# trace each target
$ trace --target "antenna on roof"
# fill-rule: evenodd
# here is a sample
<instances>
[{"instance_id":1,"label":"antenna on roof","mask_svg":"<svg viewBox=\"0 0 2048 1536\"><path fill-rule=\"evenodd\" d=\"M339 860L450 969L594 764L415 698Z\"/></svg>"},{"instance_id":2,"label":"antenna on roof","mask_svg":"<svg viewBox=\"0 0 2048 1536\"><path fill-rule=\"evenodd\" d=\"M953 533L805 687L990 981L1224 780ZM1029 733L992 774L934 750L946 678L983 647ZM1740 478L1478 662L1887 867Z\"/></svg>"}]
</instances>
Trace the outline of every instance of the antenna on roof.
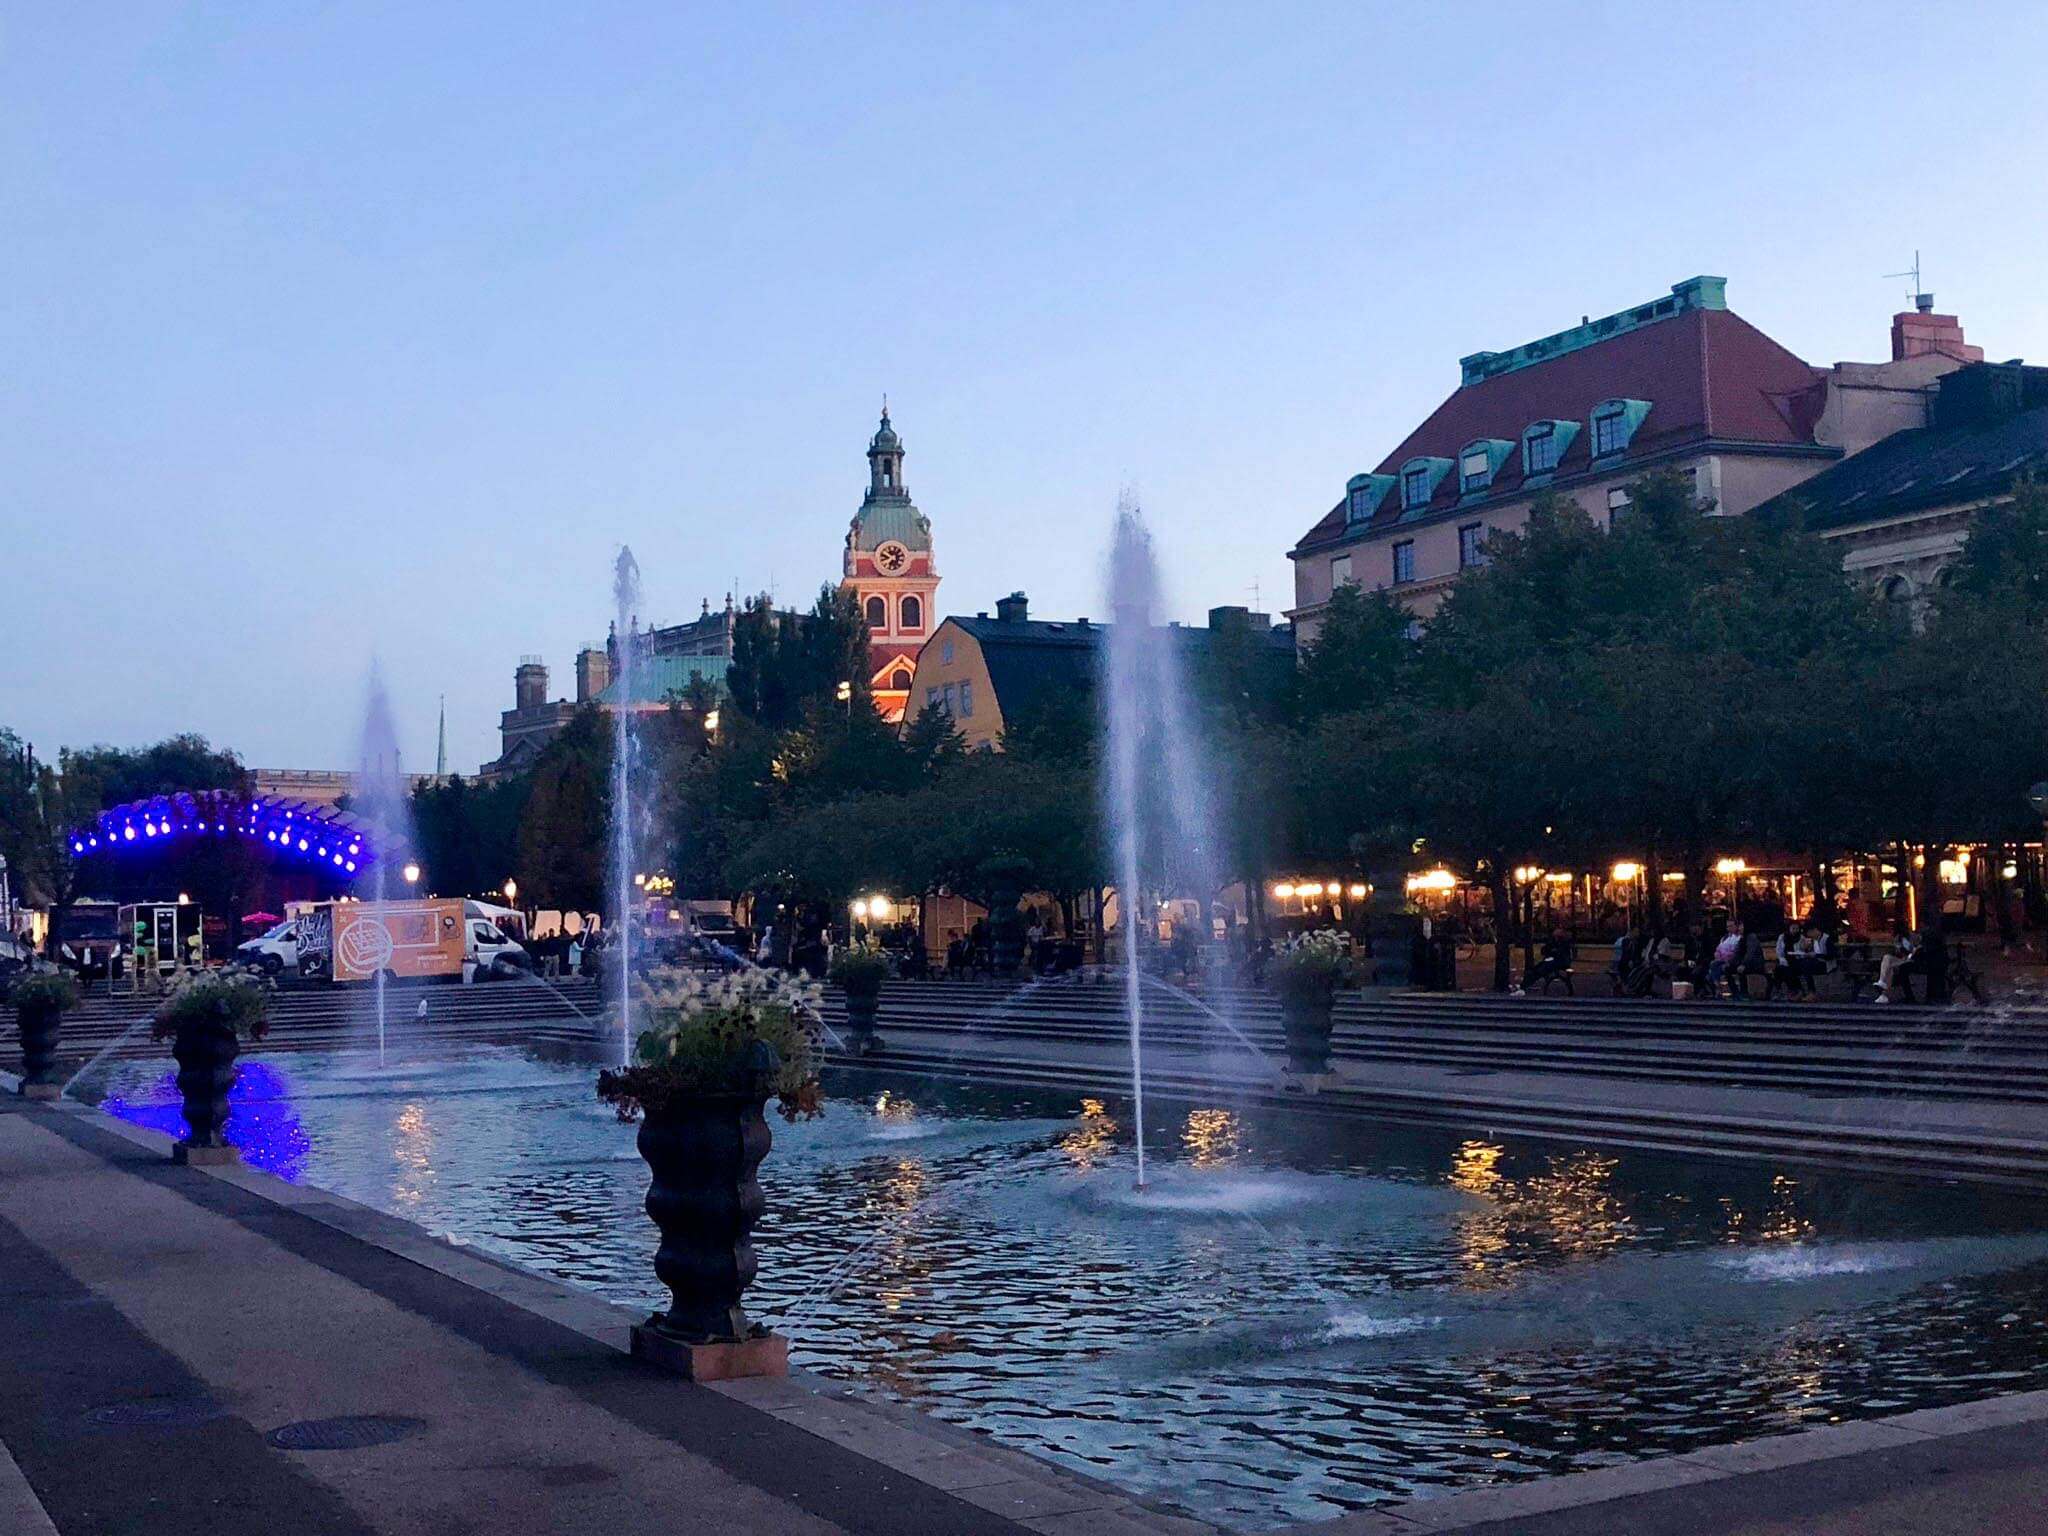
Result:
<instances>
[{"instance_id":1,"label":"antenna on roof","mask_svg":"<svg viewBox=\"0 0 2048 1536\"><path fill-rule=\"evenodd\" d=\"M1262 610L1260 583L1255 579L1250 585L1249 590L1253 598L1252 607L1255 612Z\"/></svg>"},{"instance_id":2,"label":"antenna on roof","mask_svg":"<svg viewBox=\"0 0 2048 1536\"><path fill-rule=\"evenodd\" d=\"M1908 278L1912 279L1908 294L1918 312L1929 313L1933 308L1934 295L1924 290L1921 269L1921 252L1916 248L1912 267L1905 271L1884 275L1888 278Z\"/></svg>"}]
</instances>

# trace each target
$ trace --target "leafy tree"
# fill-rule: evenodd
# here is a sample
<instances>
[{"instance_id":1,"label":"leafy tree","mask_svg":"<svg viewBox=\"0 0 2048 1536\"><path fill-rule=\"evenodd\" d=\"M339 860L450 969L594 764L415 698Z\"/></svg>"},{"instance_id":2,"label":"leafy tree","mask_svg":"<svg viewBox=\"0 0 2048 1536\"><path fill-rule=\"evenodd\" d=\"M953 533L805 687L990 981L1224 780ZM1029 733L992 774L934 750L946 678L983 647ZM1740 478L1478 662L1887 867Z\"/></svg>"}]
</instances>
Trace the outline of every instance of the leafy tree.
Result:
<instances>
[{"instance_id":1,"label":"leafy tree","mask_svg":"<svg viewBox=\"0 0 2048 1536\"><path fill-rule=\"evenodd\" d=\"M592 706L578 711L560 734L542 752L531 773L517 836L517 869L522 891L532 904L581 911L597 910L603 905L610 801L611 721Z\"/></svg>"},{"instance_id":2,"label":"leafy tree","mask_svg":"<svg viewBox=\"0 0 2048 1536\"><path fill-rule=\"evenodd\" d=\"M1406 696L1412 689L1415 644L1407 637L1411 617L1390 591L1365 592L1349 582L1335 589L1313 640L1303 647L1298 687L1301 711L1309 720L1376 708Z\"/></svg>"}]
</instances>

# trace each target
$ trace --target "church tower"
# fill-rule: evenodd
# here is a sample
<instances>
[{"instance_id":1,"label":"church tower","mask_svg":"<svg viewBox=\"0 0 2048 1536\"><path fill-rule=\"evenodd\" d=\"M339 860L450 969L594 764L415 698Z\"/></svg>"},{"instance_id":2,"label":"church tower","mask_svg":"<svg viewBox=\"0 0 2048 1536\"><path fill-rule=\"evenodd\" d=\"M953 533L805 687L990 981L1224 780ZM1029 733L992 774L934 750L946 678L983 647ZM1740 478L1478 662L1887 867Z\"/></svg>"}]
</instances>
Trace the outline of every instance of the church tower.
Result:
<instances>
[{"instance_id":1,"label":"church tower","mask_svg":"<svg viewBox=\"0 0 2048 1536\"><path fill-rule=\"evenodd\" d=\"M905 713L917 654L935 622L933 607L938 582L929 522L911 502L903 477L904 448L892 425L885 400L879 427L869 444L870 483L860 508L852 520L845 544L842 588L857 596L870 632L871 687L877 711L890 723L900 722Z\"/></svg>"}]
</instances>

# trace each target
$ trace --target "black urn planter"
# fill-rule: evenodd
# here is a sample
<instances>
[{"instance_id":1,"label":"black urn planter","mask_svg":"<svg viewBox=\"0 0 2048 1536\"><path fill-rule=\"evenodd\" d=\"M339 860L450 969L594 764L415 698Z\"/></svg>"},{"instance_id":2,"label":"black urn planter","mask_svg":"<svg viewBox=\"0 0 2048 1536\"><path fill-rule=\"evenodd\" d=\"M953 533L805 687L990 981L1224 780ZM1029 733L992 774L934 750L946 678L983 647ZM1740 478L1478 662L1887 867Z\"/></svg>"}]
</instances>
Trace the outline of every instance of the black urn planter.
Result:
<instances>
[{"instance_id":1,"label":"black urn planter","mask_svg":"<svg viewBox=\"0 0 2048 1536\"><path fill-rule=\"evenodd\" d=\"M1331 1039L1333 1030L1334 993L1316 996L1283 996L1281 1003L1284 1036L1290 1070L1298 1075L1315 1076L1329 1072Z\"/></svg>"},{"instance_id":2,"label":"black urn planter","mask_svg":"<svg viewBox=\"0 0 2048 1536\"><path fill-rule=\"evenodd\" d=\"M17 1024L21 1041L22 1069L21 1095L30 1098L54 1098L60 1090L55 1068L63 1009L44 1004L30 1004L17 1008Z\"/></svg>"},{"instance_id":3,"label":"black urn planter","mask_svg":"<svg viewBox=\"0 0 2048 1536\"><path fill-rule=\"evenodd\" d=\"M645 1207L662 1234L653 1267L673 1298L669 1311L651 1316L647 1328L666 1338L688 1344L739 1342L758 1335L742 1308L742 1295L756 1274L756 1257L749 1236L764 1209L765 1197L755 1175L773 1143L764 1112L766 1092L678 1096L645 1114L636 1142L653 1175Z\"/></svg>"},{"instance_id":4,"label":"black urn planter","mask_svg":"<svg viewBox=\"0 0 2048 1536\"><path fill-rule=\"evenodd\" d=\"M846 1019L845 1043L851 1053L859 1057L874 1054L882 1050L882 1042L876 1033L876 1022L879 1000L879 989L856 989L844 988Z\"/></svg>"},{"instance_id":5,"label":"black urn planter","mask_svg":"<svg viewBox=\"0 0 2048 1536\"><path fill-rule=\"evenodd\" d=\"M211 1150L227 1147L222 1135L230 1113L229 1096L238 1076L239 1039L233 1027L215 1018L179 1024L173 1040L172 1054L179 1067L176 1080L182 1097L188 1135L179 1148Z\"/></svg>"}]
</instances>

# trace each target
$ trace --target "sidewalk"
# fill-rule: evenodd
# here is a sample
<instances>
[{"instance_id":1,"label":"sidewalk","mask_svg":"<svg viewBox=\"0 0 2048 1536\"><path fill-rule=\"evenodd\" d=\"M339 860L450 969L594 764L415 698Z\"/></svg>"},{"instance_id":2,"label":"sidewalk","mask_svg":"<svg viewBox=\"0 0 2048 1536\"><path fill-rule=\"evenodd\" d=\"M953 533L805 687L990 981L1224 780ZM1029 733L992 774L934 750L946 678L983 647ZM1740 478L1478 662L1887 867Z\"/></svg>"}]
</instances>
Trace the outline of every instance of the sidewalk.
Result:
<instances>
[{"instance_id":1,"label":"sidewalk","mask_svg":"<svg viewBox=\"0 0 2048 1536\"><path fill-rule=\"evenodd\" d=\"M626 1316L604 1303L429 1238L404 1222L257 1174L172 1167L160 1139L73 1108L30 1109L0 1104L0 1440L55 1531L183 1536L323 1536L674 1532L745 1536L818 1533L1129 1536L1200 1530L1138 1508L1117 1493L923 1418L834 1397L800 1380L695 1387L636 1363L624 1353ZM0 1532L35 1532L21 1485L0 1458ZM347 1449L281 1449L292 1438L385 1439Z\"/></svg>"},{"instance_id":2,"label":"sidewalk","mask_svg":"<svg viewBox=\"0 0 2048 1536\"><path fill-rule=\"evenodd\" d=\"M0 1536L128 1536L629 1536L638 1532L882 1536L1198 1536L1209 1528L1142 1508L1117 1492L909 1412L851 1400L804 1379L699 1387L661 1375L624 1354L626 1316L600 1300L446 1243L361 1205L245 1171L173 1167L162 1138L73 1106L31 1108L0 1099ZM1302 1536L1410 1536L1426 1530L1525 1536L1876 1536L2023 1536L2048 1529L2048 1393L2032 1393L1389 1507L1298 1530Z\"/></svg>"}]
</instances>

